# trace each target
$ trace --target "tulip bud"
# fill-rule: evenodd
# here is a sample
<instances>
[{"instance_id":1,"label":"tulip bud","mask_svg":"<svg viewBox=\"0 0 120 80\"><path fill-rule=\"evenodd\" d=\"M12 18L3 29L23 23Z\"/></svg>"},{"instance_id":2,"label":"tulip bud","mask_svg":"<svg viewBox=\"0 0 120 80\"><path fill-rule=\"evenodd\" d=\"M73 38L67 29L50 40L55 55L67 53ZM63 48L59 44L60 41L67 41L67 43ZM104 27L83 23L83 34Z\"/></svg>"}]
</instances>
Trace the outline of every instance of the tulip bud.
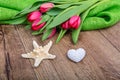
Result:
<instances>
[{"instance_id":1,"label":"tulip bud","mask_svg":"<svg viewBox=\"0 0 120 80\"><path fill-rule=\"evenodd\" d=\"M79 16L75 15L76 16L72 16L69 21L70 28L77 29L78 29L79 25L80 27L81 20Z\"/></svg>"},{"instance_id":2,"label":"tulip bud","mask_svg":"<svg viewBox=\"0 0 120 80\"><path fill-rule=\"evenodd\" d=\"M40 10L43 14L44 13L48 11L55 6L54 5L53 3L45 3L40 6Z\"/></svg>"},{"instance_id":3,"label":"tulip bud","mask_svg":"<svg viewBox=\"0 0 120 80\"><path fill-rule=\"evenodd\" d=\"M32 22L41 17L42 14L38 11L34 11L30 13L29 13L27 17L28 21L31 22Z\"/></svg>"},{"instance_id":4,"label":"tulip bud","mask_svg":"<svg viewBox=\"0 0 120 80\"><path fill-rule=\"evenodd\" d=\"M47 23L45 22L44 22L38 25L38 24L41 20L41 18L36 20L35 20L32 25L31 29L35 31L40 29Z\"/></svg>"},{"instance_id":5,"label":"tulip bud","mask_svg":"<svg viewBox=\"0 0 120 80\"><path fill-rule=\"evenodd\" d=\"M56 28L54 28L48 38L48 39L53 37L54 36L56 32Z\"/></svg>"},{"instance_id":6,"label":"tulip bud","mask_svg":"<svg viewBox=\"0 0 120 80\"><path fill-rule=\"evenodd\" d=\"M65 21L65 22L61 24L61 26L62 28L67 30L67 29L71 28L69 26L69 21Z\"/></svg>"}]
</instances>

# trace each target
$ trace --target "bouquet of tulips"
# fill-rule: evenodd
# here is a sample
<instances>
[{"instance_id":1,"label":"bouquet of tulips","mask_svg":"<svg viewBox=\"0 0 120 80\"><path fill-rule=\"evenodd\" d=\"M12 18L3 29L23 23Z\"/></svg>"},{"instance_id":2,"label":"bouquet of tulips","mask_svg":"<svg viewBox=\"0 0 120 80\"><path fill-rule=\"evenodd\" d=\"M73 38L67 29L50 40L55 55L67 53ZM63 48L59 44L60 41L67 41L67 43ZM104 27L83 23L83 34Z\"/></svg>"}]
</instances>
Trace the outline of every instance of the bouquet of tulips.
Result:
<instances>
[{"instance_id":1,"label":"bouquet of tulips","mask_svg":"<svg viewBox=\"0 0 120 80\"><path fill-rule=\"evenodd\" d=\"M77 43L80 32L82 30L86 31L87 30L94 30L106 28L110 27L120 21L120 0L24 0L0 0L0 24L27 24L26 29L30 29L32 30L32 34L35 35L43 34L42 39L43 40L50 38L55 35L56 32L60 33L56 41L58 43L67 31L71 32L72 40L75 43Z\"/></svg>"},{"instance_id":2,"label":"bouquet of tulips","mask_svg":"<svg viewBox=\"0 0 120 80\"><path fill-rule=\"evenodd\" d=\"M36 35L43 34L42 39L43 40L48 39L52 37L57 33L55 32L59 32L59 35L56 41L56 43L59 42L64 35L68 30L71 31L72 39L74 43L77 43L79 35L79 34L81 30L82 25L87 15L91 9L98 5L101 0L82 0L84 1L78 0L37 0L35 3L23 10L15 16L16 18L24 16L26 16L26 20L25 20L28 24L27 23L26 29L31 29L33 31L32 34L32 35Z\"/></svg>"}]
</instances>

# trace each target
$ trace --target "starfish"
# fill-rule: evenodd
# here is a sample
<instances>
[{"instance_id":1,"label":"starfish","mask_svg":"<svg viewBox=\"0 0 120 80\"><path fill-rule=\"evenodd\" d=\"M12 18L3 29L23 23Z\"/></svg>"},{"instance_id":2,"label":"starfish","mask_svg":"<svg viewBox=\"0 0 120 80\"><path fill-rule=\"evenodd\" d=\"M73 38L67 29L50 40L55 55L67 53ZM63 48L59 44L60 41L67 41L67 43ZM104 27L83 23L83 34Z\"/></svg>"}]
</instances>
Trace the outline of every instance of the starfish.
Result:
<instances>
[{"instance_id":1,"label":"starfish","mask_svg":"<svg viewBox=\"0 0 120 80\"><path fill-rule=\"evenodd\" d=\"M48 52L52 45L52 41L50 41L47 45L43 46L39 46L36 41L33 40L33 46L34 48L32 52L25 54L20 55L24 58L31 58L35 60L34 67L38 67L42 60L47 59L53 59L57 56L51 54Z\"/></svg>"}]
</instances>

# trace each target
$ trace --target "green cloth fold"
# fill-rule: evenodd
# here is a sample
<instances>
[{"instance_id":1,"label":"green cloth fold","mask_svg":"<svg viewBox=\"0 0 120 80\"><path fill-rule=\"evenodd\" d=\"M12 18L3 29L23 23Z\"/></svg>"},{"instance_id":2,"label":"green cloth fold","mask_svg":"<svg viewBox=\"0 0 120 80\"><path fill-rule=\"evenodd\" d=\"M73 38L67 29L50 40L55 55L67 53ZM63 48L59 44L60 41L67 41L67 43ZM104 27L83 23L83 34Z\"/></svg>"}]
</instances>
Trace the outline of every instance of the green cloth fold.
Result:
<instances>
[{"instance_id":1,"label":"green cloth fold","mask_svg":"<svg viewBox=\"0 0 120 80\"><path fill-rule=\"evenodd\" d=\"M96 7L90 11L90 12L86 18L83 24L82 29L83 30L92 30L106 28L111 26L115 24L120 21L120 0L102 0L100 0L105 2L101 4L100 4ZM0 24L7 23L7 21L11 21L12 17L13 17L19 12L36 1L37 0L0 0Z\"/></svg>"},{"instance_id":2,"label":"green cloth fold","mask_svg":"<svg viewBox=\"0 0 120 80\"><path fill-rule=\"evenodd\" d=\"M110 27L116 23L120 21L120 0L102 0L105 1L101 4L100 4L96 7L90 11L83 24L82 29L83 30L93 30L105 28Z\"/></svg>"},{"instance_id":3,"label":"green cloth fold","mask_svg":"<svg viewBox=\"0 0 120 80\"><path fill-rule=\"evenodd\" d=\"M20 11L24 9L26 7L30 5L36 1L37 0L0 0L0 21L5 21L9 20L14 16Z\"/></svg>"}]
</instances>

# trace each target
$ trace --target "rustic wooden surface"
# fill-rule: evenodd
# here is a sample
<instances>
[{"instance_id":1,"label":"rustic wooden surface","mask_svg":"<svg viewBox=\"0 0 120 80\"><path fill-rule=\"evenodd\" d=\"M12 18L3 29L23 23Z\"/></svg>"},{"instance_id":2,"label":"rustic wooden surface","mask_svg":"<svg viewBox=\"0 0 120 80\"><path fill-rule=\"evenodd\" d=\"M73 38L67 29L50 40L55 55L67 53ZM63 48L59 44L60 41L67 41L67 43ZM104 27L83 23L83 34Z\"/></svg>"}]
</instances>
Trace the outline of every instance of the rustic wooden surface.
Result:
<instances>
[{"instance_id":1,"label":"rustic wooden surface","mask_svg":"<svg viewBox=\"0 0 120 80\"><path fill-rule=\"evenodd\" d=\"M79 37L79 41L77 45L74 45L71 43L70 34L68 34L57 44L54 43L50 51L50 53L54 54L58 57L57 58L53 60L46 60L42 61L42 62L38 68L34 68L33 65L33 60L29 59L23 59L21 56L22 53L25 53L31 51L33 47L32 44L32 40L36 40L40 45L45 45L49 40L42 42L40 39L41 36L32 36L30 31L25 30L21 25L16 26L12 25L0 25L0 80L120 80L120 23L119 23L114 26L110 28L102 30L93 31L81 32L80 36ZM81 62L77 63L72 62L66 57L66 53L68 49L74 48L76 49L80 47L83 47L87 52L86 56ZM57 35L52 39L53 43L57 37Z\"/></svg>"}]
</instances>

